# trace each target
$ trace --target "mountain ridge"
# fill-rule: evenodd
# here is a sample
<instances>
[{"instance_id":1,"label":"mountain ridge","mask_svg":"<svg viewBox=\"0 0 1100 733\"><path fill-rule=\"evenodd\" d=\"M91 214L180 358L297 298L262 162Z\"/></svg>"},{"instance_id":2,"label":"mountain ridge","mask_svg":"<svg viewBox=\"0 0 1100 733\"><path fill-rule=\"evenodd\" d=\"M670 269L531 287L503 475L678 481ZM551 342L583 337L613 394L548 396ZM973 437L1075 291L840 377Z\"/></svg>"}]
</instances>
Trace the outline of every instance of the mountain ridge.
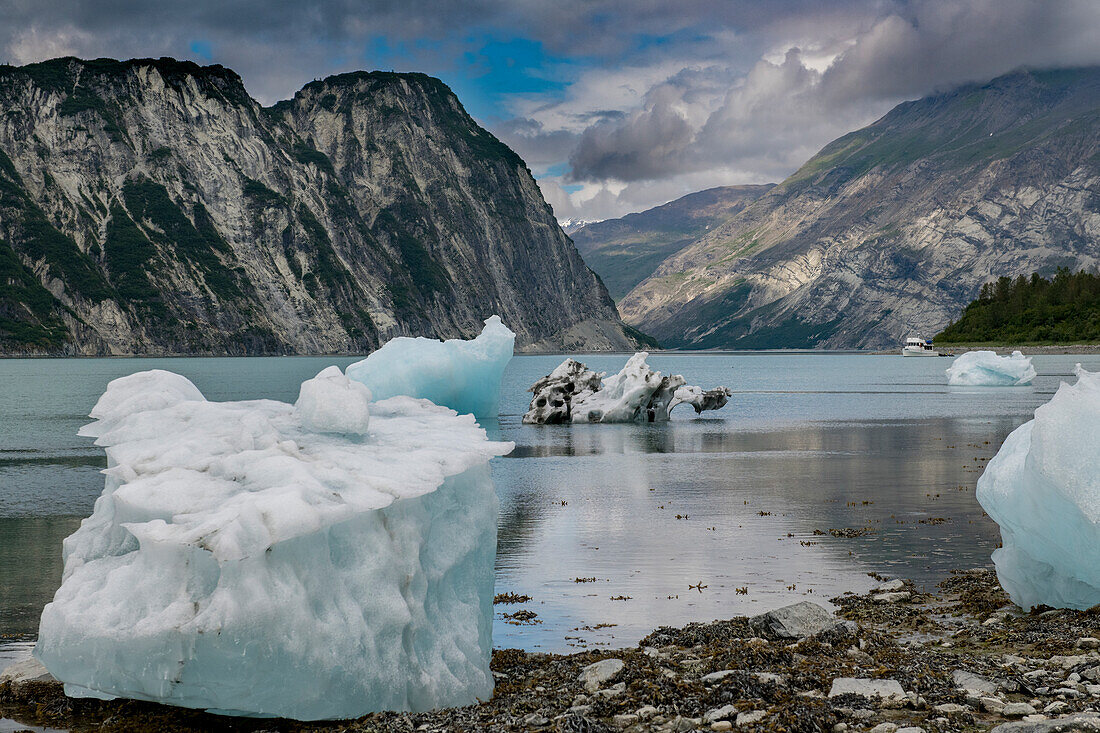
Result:
<instances>
[{"instance_id":1,"label":"mountain ridge","mask_svg":"<svg viewBox=\"0 0 1100 733\"><path fill-rule=\"evenodd\" d=\"M893 346L911 332L936 333L955 317L984 283L1000 276L1094 268L1100 261L1100 67L1015 72L982 84L972 84L899 105L874 123L831 142L786 180L715 229L670 256L618 303L623 319L668 345L686 348L760 348L783 347L881 348Z\"/></svg>"},{"instance_id":2,"label":"mountain ridge","mask_svg":"<svg viewBox=\"0 0 1100 733\"><path fill-rule=\"evenodd\" d=\"M523 160L469 117L445 83L423 74L354 72L308 83L290 99L265 108L250 96L235 71L166 58L86 61L69 57L21 67L0 66L0 279L0 351L31 354L191 354L362 353L399 334L466 338L479 332L483 318L498 312L516 332L521 349L632 348L636 342L624 329L604 288L559 228Z\"/></svg>"}]
</instances>

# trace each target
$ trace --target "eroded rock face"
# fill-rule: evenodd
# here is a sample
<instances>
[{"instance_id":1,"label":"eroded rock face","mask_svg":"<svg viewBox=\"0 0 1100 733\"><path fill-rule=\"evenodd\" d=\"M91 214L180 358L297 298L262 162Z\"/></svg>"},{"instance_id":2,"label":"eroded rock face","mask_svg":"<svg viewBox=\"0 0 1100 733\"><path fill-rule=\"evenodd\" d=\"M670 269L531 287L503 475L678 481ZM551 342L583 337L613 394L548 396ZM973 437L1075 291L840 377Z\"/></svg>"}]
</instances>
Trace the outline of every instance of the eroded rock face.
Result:
<instances>
[{"instance_id":1,"label":"eroded rock face","mask_svg":"<svg viewBox=\"0 0 1100 733\"><path fill-rule=\"evenodd\" d=\"M311 83L289 100L265 109L249 96L237 74L227 69L165 59L128 61L60 59L0 70L0 262L11 262L10 287L0 294L0 312L13 313L23 328L0 330L0 353L101 354L191 354L363 353L396 336L414 334L437 338L472 337L489 314L498 313L515 330L518 348L585 349L632 348L608 294L559 227L522 159L473 121L444 83L422 74L350 73Z\"/></svg>"},{"instance_id":2,"label":"eroded rock face","mask_svg":"<svg viewBox=\"0 0 1100 733\"><path fill-rule=\"evenodd\" d=\"M618 302L624 320L658 339L667 348L774 348L778 347L893 348L912 331L933 335L953 321L986 281L1066 267L1072 270L1093 269L1100 263L1100 213L1095 204L1100 186L1100 136L1094 112L1100 88L1100 67L1054 72L1020 72L899 105L876 123L835 140L784 182L676 251Z\"/></svg>"},{"instance_id":3,"label":"eroded rock face","mask_svg":"<svg viewBox=\"0 0 1100 733\"><path fill-rule=\"evenodd\" d=\"M691 404L697 414L704 410L719 409L727 403L731 392L726 386L708 390L686 385L682 375L663 375L647 365L648 352L639 352L632 357L620 372L610 377L590 370L584 364L569 358L549 375L539 380L529 389L534 395L522 422L530 424L660 422L669 420L672 409L681 404Z\"/></svg>"}]
</instances>

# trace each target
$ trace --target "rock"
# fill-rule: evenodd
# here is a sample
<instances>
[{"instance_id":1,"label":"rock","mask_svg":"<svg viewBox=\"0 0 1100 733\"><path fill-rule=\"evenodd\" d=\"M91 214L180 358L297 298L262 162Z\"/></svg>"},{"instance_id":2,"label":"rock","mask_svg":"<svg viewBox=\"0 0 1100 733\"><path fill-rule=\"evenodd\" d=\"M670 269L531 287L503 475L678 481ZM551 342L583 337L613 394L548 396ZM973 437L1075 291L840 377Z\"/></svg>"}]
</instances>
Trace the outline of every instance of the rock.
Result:
<instances>
[{"instance_id":1,"label":"rock","mask_svg":"<svg viewBox=\"0 0 1100 733\"><path fill-rule=\"evenodd\" d=\"M863 678L835 678L832 683L828 697L832 698L844 694L854 694L866 698L878 698L905 697L905 693L900 684L894 680L875 680Z\"/></svg>"},{"instance_id":2,"label":"rock","mask_svg":"<svg viewBox=\"0 0 1100 733\"><path fill-rule=\"evenodd\" d=\"M640 719L647 720L657 715L659 711L656 707L647 705L636 710L635 713Z\"/></svg>"},{"instance_id":3,"label":"rock","mask_svg":"<svg viewBox=\"0 0 1100 733\"><path fill-rule=\"evenodd\" d=\"M685 733L692 730L697 727L701 720L697 722L694 719L681 716L677 716L671 721L665 725L665 729L674 733Z\"/></svg>"},{"instance_id":4,"label":"rock","mask_svg":"<svg viewBox=\"0 0 1100 733\"><path fill-rule=\"evenodd\" d=\"M990 696L980 698L980 704L982 709L987 712L994 713L1000 713L1005 706L1005 702L998 698Z\"/></svg>"},{"instance_id":5,"label":"rock","mask_svg":"<svg viewBox=\"0 0 1100 733\"><path fill-rule=\"evenodd\" d=\"M738 727L758 722L767 716L767 712L762 710L752 710L754 711L743 712L738 714L735 722Z\"/></svg>"},{"instance_id":6,"label":"rock","mask_svg":"<svg viewBox=\"0 0 1100 733\"><path fill-rule=\"evenodd\" d=\"M955 685L958 689L990 695L997 692L999 688L999 684L995 681L984 676L960 669L957 669L952 672L952 678Z\"/></svg>"},{"instance_id":7,"label":"rock","mask_svg":"<svg viewBox=\"0 0 1100 733\"><path fill-rule=\"evenodd\" d=\"M531 713L524 718L524 724L529 727L542 727L548 725L550 721L545 717L537 713Z\"/></svg>"},{"instance_id":8,"label":"rock","mask_svg":"<svg viewBox=\"0 0 1100 733\"><path fill-rule=\"evenodd\" d=\"M721 670L704 675L701 679L703 683L708 685L715 684L719 682L726 677L736 672L736 670Z\"/></svg>"},{"instance_id":9,"label":"rock","mask_svg":"<svg viewBox=\"0 0 1100 733\"><path fill-rule=\"evenodd\" d=\"M709 711L704 715L703 720L706 724L727 719L734 716L737 712L737 708L733 704L728 704L721 707Z\"/></svg>"},{"instance_id":10,"label":"rock","mask_svg":"<svg viewBox=\"0 0 1100 733\"><path fill-rule=\"evenodd\" d=\"M784 676L772 673L764 672L758 672L751 674L754 678L763 683L772 683L781 686L786 685L786 680Z\"/></svg>"},{"instance_id":11,"label":"rock","mask_svg":"<svg viewBox=\"0 0 1100 733\"><path fill-rule=\"evenodd\" d=\"M0 674L0 684L10 681L14 684L29 682L56 682L56 680L38 660L32 657L12 664L5 668Z\"/></svg>"},{"instance_id":12,"label":"rock","mask_svg":"<svg viewBox=\"0 0 1100 733\"><path fill-rule=\"evenodd\" d=\"M1055 701L1043 708L1042 712L1049 715L1058 715L1068 710L1069 706L1066 702L1060 701Z\"/></svg>"},{"instance_id":13,"label":"rock","mask_svg":"<svg viewBox=\"0 0 1100 733\"><path fill-rule=\"evenodd\" d=\"M944 714L957 714L969 711L971 709L966 706L955 703L947 703L943 704L937 705L932 709L936 712Z\"/></svg>"},{"instance_id":14,"label":"rock","mask_svg":"<svg viewBox=\"0 0 1100 733\"><path fill-rule=\"evenodd\" d=\"M623 693L626 688L625 682L620 682L608 688L598 690L595 694L605 699L610 699Z\"/></svg>"},{"instance_id":15,"label":"rock","mask_svg":"<svg viewBox=\"0 0 1100 733\"><path fill-rule=\"evenodd\" d=\"M1002 716L1009 718L1021 718L1027 715L1031 715L1036 713L1036 709L1031 705L1027 703L1008 703L1003 706L1000 712Z\"/></svg>"},{"instance_id":16,"label":"rock","mask_svg":"<svg viewBox=\"0 0 1100 733\"><path fill-rule=\"evenodd\" d=\"M1058 733L1083 731L1090 732L1100 731L1100 715L1093 713L1083 713L1045 721L1026 722L1022 721L1002 724L993 729L991 733Z\"/></svg>"},{"instance_id":17,"label":"rock","mask_svg":"<svg viewBox=\"0 0 1100 733\"><path fill-rule=\"evenodd\" d=\"M900 579L895 579L880 584L869 591L873 594L893 592L902 591L905 587L905 581Z\"/></svg>"},{"instance_id":18,"label":"rock","mask_svg":"<svg viewBox=\"0 0 1100 733\"><path fill-rule=\"evenodd\" d=\"M764 636L780 639L800 639L837 628L842 624L828 610L813 602L803 601L750 618L749 625L752 630Z\"/></svg>"},{"instance_id":19,"label":"rock","mask_svg":"<svg viewBox=\"0 0 1100 733\"><path fill-rule=\"evenodd\" d=\"M1093 637L1083 637L1077 640L1076 647L1083 649L1096 649L1100 648L1100 639Z\"/></svg>"},{"instance_id":20,"label":"rock","mask_svg":"<svg viewBox=\"0 0 1100 733\"><path fill-rule=\"evenodd\" d=\"M885 593L873 596L873 600L878 603L891 604L909 601L911 597L911 593L907 592L895 592L891 593Z\"/></svg>"},{"instance_id":21,"label":"rock","mask_svg":"<svg viewBox=\"0 0 1100 733\"><path fill-rule=\"evenodd\" d=\"M636 723L640 720L639 716L635 714L620 714L612 717L612 723L616 726L622 728L628 727Z\"/></svg>"},{"instance_id":22,"label":"rock","mask_svg":"<svg viewBox=\"0 0 1100 733\"><path fill-rule=\"evenodd\" d=\"M926 733L925 729L921 727L915 726L908 726L910 727L899 728L896 733Z\"/></svg>"},{"instance_id":23,"label":"rock","mask_svg":"<svg viewBox=\"0 0 1100 733\"><path fill-rule=\"evenodd\" d=\"M875 726L871 729L871 733L896 733L898 727L895 723L885 722Z\"/></svg>"},{"instance_id":24,"label":"rock","mask_svg":"<svg viewBox=\"0 0 1100 733\"><path fill-rule=\"evenodd\" d=\"M845 733L850 727L845 723L841 722L834 725L832 729L833 733Z\"/></svg>"},{"instance_id":25,"label":"rock","mask_svg":"<svg viewBox=\"0 0 1100 733\"><path fill-rule=\"evenodd\" d=\"M733 724L729 721L723 720L712 723L710 727L712 731L728 731L733 729Z\"/></svg>"},{"instance_id":26,"label":"rock","mask_svg":"<svg viewBox=\"0 0 1100 733\"><path fill-rule=\"evenodd\" d=\"M586 690L590 693L596 692L602 684L613 680L619 675L625 666L621 659L605 659L586 666L581 672L578 678L585 686Z\"/></svg>"}]
</instances>

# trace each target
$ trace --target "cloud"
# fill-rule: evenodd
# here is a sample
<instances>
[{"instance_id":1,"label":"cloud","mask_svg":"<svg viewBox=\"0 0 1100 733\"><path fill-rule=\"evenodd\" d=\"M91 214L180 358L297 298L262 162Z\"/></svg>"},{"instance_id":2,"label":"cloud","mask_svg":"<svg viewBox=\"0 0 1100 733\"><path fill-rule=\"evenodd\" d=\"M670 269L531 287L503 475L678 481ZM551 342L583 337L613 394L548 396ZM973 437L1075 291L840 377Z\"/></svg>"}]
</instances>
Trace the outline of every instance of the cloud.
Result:
<instances>
[{"instance_id":1,"label":"cloud","mask_svg":"<svg viewBox=\"0 0 1100 733\"><path fill-rule=\"evenodd\" d=\"M268 104L287 97L310 79L357 68L416 70L438 75L454 87L469 110L528 161L559 217L602 218L648 207L706 186L779 180L832 139L885 113L894 104L963 82L985 80L1022 66L1046 67L1100 63L1100 1L1086 0L715 0L622 3L618 0L467 0L459 4L426 0L189 0L184 4L139 0L0 0L0 61L25 63L63 55L128 57L170 55L226 65L240 73L253 96Z\"/></svg>"}]
</instances>

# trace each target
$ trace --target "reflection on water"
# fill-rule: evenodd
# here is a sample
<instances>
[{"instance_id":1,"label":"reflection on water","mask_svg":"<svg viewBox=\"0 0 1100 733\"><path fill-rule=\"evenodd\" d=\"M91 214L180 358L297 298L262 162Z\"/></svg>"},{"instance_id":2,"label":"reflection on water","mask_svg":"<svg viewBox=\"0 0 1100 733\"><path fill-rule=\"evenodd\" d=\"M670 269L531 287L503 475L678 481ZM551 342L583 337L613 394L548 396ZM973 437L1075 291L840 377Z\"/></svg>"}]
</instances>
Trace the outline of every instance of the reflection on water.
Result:
<instances>
[{"instance_id":1,"label":"reflection on water","mask_svg":"<svg viewBox=\"0 0 1100 733\"><path fill-rule=\"evenodd\" d=\"M952 388L945 385L946 359L904 359L894 356L803 354L658 354L649 359L654 368L683 373L691 384L732 387L734 395L726 409L696 417L689 408L675 411L672 422L642 425L526 426L519 422L530 396L525 389L560 363L561 356L516 357L505 374L500 421L485 425L492 438L515 441L515 453L492 463L500 506L496 589L533 596L527 606L497 606L494 645L563 650L572 645L632 643L655 626L762 611L796 599L818 600L871 585L867 572L893 573L929 586L952 569L987 565L998 534L972 497L975 481L1006 435L1046 401L1079 360L1100 371L1096 356L1036 356L1039 377L1027 388ZM41 605L49 600L60 577L60 542L90 510L102 487L102 453L75 433L110 379L142 369L166 367L190 377L210 399L270 398L294 401L299 383L329 364L347 365L352 359L274 358L266 359L170 359L0 360L0 493L0 635L33 635ZM536 612L541 623L514 627L501 616L522 607ZM618 371L625 357L602 355L583 359L596 370ZM867 527L874 531L854 538L833 537L828 530Z\"/></svg>"}]
</instances>

